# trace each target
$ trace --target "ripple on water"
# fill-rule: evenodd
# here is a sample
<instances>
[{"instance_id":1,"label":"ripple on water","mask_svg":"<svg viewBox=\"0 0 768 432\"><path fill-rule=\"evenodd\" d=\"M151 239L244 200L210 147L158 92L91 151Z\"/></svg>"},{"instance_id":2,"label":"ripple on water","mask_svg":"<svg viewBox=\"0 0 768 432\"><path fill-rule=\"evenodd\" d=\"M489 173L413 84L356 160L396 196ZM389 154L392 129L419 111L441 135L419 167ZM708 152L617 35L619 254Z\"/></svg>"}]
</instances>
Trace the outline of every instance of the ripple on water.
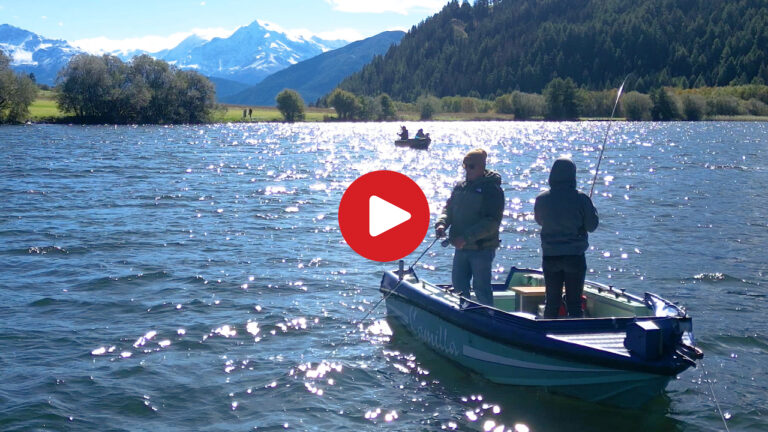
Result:
<instances>
[{"instance_id":1,"label":"ripple on water","mask_svg":"<svg viewBox=\"0 0 768 432\"><path fill-rule=\"evenodd\" d=\"M97 430L105 425L118 430L179 429L377 430L384 427L402 430L713 430L723 426L711 405L710 378L733 428L758 429L766 424L757 407L766 406L768 389L759 372L765 370L766 335L763 245L768 243L759 204L766 201L764 124L615 123L593 194L602 226L590 235L589 278L657 293L684 304L694 318L697 338L704 348L708 378L696 370L671 383L667 395L643 411L617 411L530 389L493 385L453 365L397 329L388 334L383 327L384 305L372 311L368 322L359 323L381 297L377 289L381 272L393 264L364 262L345 245L337 227L338 199L357 176L381 168L407 173L425 192L434 218L463 174L460 163L466 151L479 146L489 151L489 167L501 173L507 202L494 276L502 278L509 266L540 266L538 229L532 217L534 199L547 185L548 170L556 157L569 154L577 164L580 189L590 188L606 122L467 122L445 123L404 122L411 129L426 128L434 139L429 151L400 150L391 144L398 125L374 123L294 124L245 124L160 127L40 126L4 127L0 189L7 191L7 215L0 216L0 253L6 260L0 284L0 316L7 327L0 334L0 355L9 379L0 383L0 395L14 395L14 404L0 404L7 429ZM439 282L449 281L451 250L434 247L420 262L420 276ZM430 243L427 239L406 261L412 261Z\"/></svg>"}]
</instances>

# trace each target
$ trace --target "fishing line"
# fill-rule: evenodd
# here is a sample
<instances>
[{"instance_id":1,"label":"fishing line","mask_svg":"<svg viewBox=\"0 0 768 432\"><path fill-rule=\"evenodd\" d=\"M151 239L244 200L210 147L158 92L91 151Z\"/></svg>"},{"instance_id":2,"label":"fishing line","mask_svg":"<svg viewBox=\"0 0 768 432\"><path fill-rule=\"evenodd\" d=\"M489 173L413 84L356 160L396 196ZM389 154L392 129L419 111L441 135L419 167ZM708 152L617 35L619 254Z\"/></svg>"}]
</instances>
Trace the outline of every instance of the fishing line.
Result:
<instances>
[{"instance_id":1,"label":"fishing line","mask_svg":"<svg viewBox=\"0 0 768 432\"><path fill-rule=\"evenodd\" d=\"M381 298L366 314L360 321L360 323L364 322L368 317L378 306L381 302L386 300L390 295L396 291L396 290L404 280L401 275L401 278L395 286L387 294L387 295ZM437 242L438 238L437 236L432 242L413 263L408 269L410 271L432 247Z\"/></svg>"},{"instance_id":2,"label":"fishing line","mask_svg":"<svg viewBox=\"0 0 768 432\"><path fill-rule=\"evenodd\" d=\"M721 409L720 405L716 396L710 379L707 378L706 381L708 384L714 401L717 409L722 420L726 431L729 432L729 429L727 424L726 419ZM704 363L705 362L701 361L702 370L707 377L709 374L705 367Z\"/></svg>"},{"instance_id":3,"label":"fishing line","mask_svg":"<svg viewBox=\"0 0 768 432\"><path fill-rule=\"evenodd\" d=\"M617 107L625 84L630 75L626 76L618 90L616 98L601 148L592 183L589 195L590 199L592 197L601 162L603 157L605 148L612 124L615 113ZM708 385L718 412L723 422L726 431L729 432L729 430L726 419L723 413L718 400L715 394L711 380L708 378L709 374L706 370L703 360L701 363L703 372L707 377L706 381Z\"/></svg>"},{"instance_id":4,"label":"fishing line","mask_svg":"<svg viewBox=\"0 0 768 432\"><path fill-rule=\"evenodd\" d=\"M617 95L612 111L602 145L593 180L589 195L590 199L592 196L595 184L598 174L601 161L602 160L606 144L613 121L614 115L618 105L619 100L626 82L630 75L627 75L618 90Z\"/></svg>"}]
</instances>

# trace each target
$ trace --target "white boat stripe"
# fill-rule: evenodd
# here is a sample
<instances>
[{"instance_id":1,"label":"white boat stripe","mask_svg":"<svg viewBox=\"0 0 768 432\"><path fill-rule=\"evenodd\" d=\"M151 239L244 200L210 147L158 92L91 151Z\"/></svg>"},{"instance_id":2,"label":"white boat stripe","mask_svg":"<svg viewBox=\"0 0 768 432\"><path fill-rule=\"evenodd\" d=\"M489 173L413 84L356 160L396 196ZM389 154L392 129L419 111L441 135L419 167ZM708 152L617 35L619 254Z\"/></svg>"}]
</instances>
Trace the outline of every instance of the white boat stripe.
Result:
<instances>
[{"instance_id":1,"label":"white boat stripe","mask_svg":"<svg viewBox=\"0 0 768 432\"><path fill-rule=\"evenodd\" d=\"M467 345L463 345L463 354L468 357L484 361L511 366L530 369L570 372L615 372L615 370L609 369L578 368L574 367L548 365L517 360L483 351Z\"/></svg>"}]
</instances>

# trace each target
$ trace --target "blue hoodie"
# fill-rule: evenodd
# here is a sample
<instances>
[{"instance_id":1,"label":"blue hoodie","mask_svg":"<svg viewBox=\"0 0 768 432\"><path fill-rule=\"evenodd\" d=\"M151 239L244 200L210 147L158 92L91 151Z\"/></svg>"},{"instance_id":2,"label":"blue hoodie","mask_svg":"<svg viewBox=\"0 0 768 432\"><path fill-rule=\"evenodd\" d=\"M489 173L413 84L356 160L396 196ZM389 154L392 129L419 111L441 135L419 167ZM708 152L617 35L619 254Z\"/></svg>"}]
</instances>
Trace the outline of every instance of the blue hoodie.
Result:
<instances>
[{"instance_id":1,"label":"blue hoodie","mask_svg":"<svg viewBox=\"0 0 768 432\"><path fill-rule=\"evenodd\" d=\"M535 201L534 212L535 220L541 227L541 240L543 256L583 255L588 247L588 232L594 232L599 222L598 214L589 196L576 189L576 165L568 158L558 158L552 166L549 178L550 189L538 195Z\"/></svg>"}]
</instances>

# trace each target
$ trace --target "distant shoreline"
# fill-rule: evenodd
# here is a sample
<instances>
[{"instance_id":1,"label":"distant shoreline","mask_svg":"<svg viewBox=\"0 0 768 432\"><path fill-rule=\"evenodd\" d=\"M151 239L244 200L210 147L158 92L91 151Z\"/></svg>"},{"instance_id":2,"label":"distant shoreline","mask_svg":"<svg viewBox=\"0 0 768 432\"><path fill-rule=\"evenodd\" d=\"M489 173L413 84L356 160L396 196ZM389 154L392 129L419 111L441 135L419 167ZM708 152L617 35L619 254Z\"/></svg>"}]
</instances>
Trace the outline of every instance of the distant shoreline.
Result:
<instances>
[{"instance_id":1,"label":"distant shoreline","mask_svg":"<svg viewBox=\"0 0 768 432\"><path fill-rule=\"evenodd\" d=\"M200 124L255 123L284 123L283 117L276 107L220 104L213 113L211 122ZM512 114L486 113L435 113L431 120L421 120L418 112L407 111L398 113L396 120L380 121L385 123L435 121L437 122L472 121L485 121L533 122L547 121L542 118L534 118L527 120L516 120ZM66 116L58 110L52 92L42 92L29 108L31 115L28 124L62 124L93 125L105 123L88 123L76 121L75 116ZM332 108L306 107L305 112L305 120L297 123L339 122L336 111ZM768 122L768 116L735 115L737 116L716 116L699 120L705 122L709 121L728 122ZM609 121L608 117L583 117L576 121ZM243 110L252 109L251 117L243 117ZM626 118L616 117L615 121L626 121ZM351 123L363 123L359 121L343 121Z\"/></svg>"},{"instance_id":2,"label":"distant shoreline","mask_svg":"<svg viewBox=\"0 0 768 432\"><path fill-rule=\"evenodd\" d=\"M410 123L419 122L498 122L521 123L544 122L562 122L566 121L579 122L607 122L612 120L608 118L580 118L576 120L552 120L538 119L516 120L512 118L497 118L493 116L484 117L472 116L458 116L454 113L446 114L445 116L437 115L431 120L420 120L416 112L412 116L407 116L393 120L369 121L358 121L340 120L334 116L326 118L308 118L302 121L293 122L297 124L306 123L382 123L395 124L399 122L406 122ZM24 124L33 125L83 125L126 126L166 126L183 124L144 124L98 123L78 122L72 117L62 117L52 118L39 118L30 120ZM678 120L666 122L689 123L728 122L752 122L757 123L768 122L768 117L758 116L741 116L718 116L697 121ZM245 119L240 118L234 119L216 119L207 123L198 123L202 125L229 124L286 123L280 116L279 110L274 109L275 116L268 119L261 118ZM614 118L613 121L622 122L655 122L650 120L632 121L625 118Z\"/></svg>"}]
</instances>

